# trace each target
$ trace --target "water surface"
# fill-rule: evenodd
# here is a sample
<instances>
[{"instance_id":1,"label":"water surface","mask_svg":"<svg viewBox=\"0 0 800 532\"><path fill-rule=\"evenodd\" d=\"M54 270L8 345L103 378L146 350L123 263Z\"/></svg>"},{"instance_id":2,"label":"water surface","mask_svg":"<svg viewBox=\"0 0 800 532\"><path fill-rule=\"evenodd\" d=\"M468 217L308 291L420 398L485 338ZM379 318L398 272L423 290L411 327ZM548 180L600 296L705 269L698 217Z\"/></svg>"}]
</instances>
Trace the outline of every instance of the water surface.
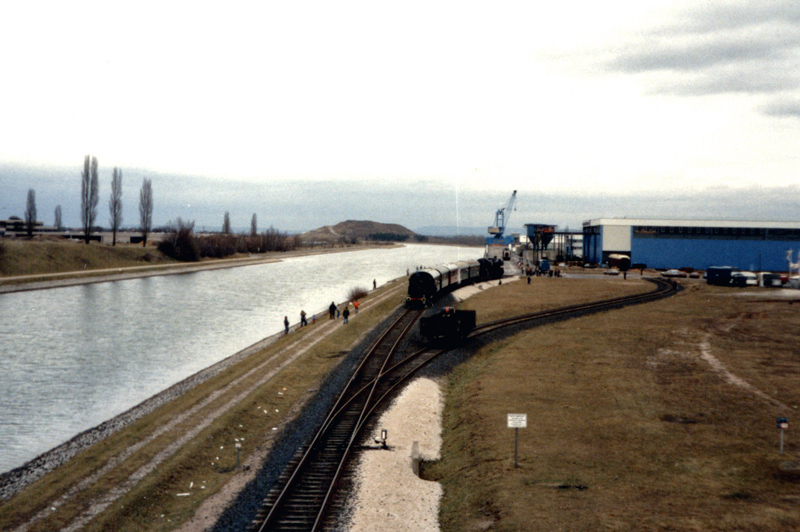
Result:
<instances>
[{"instance_id":1,"label":"water surface","mask_svg":"<svg viewBox=\"0 0 800 532\"><path fill-rule=\"evenodd\" d=\"M284 314L294 323L298 322L301 309L309 314L325 312L331 301L342 302L352 287L372 288L373 279L380 285L420 266L481 257L483 249L425 245L410 246L290 258L276 263L0 295L0 472L10 470L76 435L122 412L188 376L282 329Z\"/></svg>"}]
</instances>

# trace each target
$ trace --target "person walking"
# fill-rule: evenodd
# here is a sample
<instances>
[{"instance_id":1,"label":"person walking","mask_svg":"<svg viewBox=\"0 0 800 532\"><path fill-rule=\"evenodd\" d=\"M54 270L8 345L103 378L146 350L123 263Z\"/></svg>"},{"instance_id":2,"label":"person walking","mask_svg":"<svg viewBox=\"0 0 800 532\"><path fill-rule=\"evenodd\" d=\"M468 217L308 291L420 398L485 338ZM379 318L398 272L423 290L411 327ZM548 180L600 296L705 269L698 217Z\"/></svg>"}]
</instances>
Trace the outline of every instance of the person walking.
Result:
<instances>
[{"instance_id":1,"label":"person walking","mask_svg":"<svg viewBox=\"0 0 800 532\"><path fill-rule=\"evenodd\" d=\"M300 317L301 318L300 321L301 326L305 326L308 324L306 318L306 314L304 310L301 310Z\"/></svg>"},{"instance_id":2,"label":"person walking","mask_svg":"<svg viewBox=\"0 0 800 532\"><path fill-rule=\"evenodd\" d=\"M329 319L335 319L336 315L337 309L335 302L332 301L329 307Z\"/></svg>"},{"instance_id":3,"label":"person walking","mask_svg":"<svg viewBox=\"0 0 800 532\"><path fill-rule=\"evenodd\" d=\"M342 313L343 319L343 324L347 324L348 323L349 313L350 315L349 307L345 307Z\"/></svg>"},{"instance_id":4,"label":"person walking","mask_svg":"<svg viewBox=\"0 0 800 532\"><path fill-rule=\"evenodd\" d=\"M288 334L289 332L289 323L288 316L285 316L284 320L285 334Z\"/></svg>"},{"instance_id":5,"label":"person walking","mask_svg":"<svg viewBox=\"0 0 800 532\"><path fill-rule=\"evenodd\" d=\"M354 302L354 305L355 313L358 314L359 308L359 303L356 299Z\"/></svg>"},{"instance_id":6,"label":"person walking","mask_svg":"<svg viewBox=\"0 0 800 532\"><path fill-rule=\"evenodd\" d=\"M373 289L374 291L377 287L376 281L377 280L373 279Z\"/></svg>"}]
</instances>

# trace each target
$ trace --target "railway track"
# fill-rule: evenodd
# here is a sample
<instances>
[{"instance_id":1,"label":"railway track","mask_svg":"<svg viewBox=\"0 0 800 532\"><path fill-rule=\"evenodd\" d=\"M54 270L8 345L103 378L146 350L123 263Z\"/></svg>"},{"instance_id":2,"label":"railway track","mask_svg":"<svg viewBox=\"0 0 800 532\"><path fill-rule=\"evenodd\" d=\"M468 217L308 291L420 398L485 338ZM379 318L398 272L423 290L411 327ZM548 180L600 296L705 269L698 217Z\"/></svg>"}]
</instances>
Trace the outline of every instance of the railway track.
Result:
<instances>
[{"instance_id":1,"label":"railway track","mask_svg":"<svg viewBox=\"0 0 800 532\"><path fill-rule=\"evenodd\" d=\"M339 503L335 498L336 488L342 477L349 459L373 413L402 384L425 366L450 350L425 348L403 357L398 349L401 341L421 315L421 311L407 310L393 322L372 346L350 380L310 445L300 450L265 499L261 510L250 528L251 532L280 531L317 531L332 527L335 523L329 516ZM671 282L659 279L647 279L657 285L651 292L548 310L496 321L479 326L468 337L468 341L506 328L524 324L542 324L658 299L671 295L678 289Z\"/></svg>"},{"instance_id":2,"label":"railway track","mask_svg":"<svg viewBox=\"0 0 800 532\"><path fill-rule=\"evenodd\" d=\"M356 370L311 443L297 453L278 482L278 486L268 494L251 530L260 532L267 531L305 531L318 530L322 527L336 487L348 458L356 443L356 439L371 409L373 396L382 394L379 389L380 375L399 356L398 351L399 344L420 316L422 311L405 310L387 329L372 346Z\"/></svg>"}]
</instances>

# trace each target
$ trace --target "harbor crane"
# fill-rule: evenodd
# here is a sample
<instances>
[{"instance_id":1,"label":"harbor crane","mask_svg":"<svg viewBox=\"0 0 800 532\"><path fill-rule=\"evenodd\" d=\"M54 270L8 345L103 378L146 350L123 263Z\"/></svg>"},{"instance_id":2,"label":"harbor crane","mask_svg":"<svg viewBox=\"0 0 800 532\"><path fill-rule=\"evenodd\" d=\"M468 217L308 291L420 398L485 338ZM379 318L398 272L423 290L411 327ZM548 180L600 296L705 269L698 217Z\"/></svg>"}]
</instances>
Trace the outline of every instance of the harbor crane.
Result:
<instances>
[{"instance_id":1,"label":"harbor crane","mask_svg":"<svg viewBox=\"0 0 800 532\"><path fill-rule=\"evenodd\" d=\"M494 225L488 228L488 233L493 236L497 240L502 240L504 232L511 214L516 198L517 190L514 190L506 206L501 208L496 211Z\"/></svg>"}]
</instances>

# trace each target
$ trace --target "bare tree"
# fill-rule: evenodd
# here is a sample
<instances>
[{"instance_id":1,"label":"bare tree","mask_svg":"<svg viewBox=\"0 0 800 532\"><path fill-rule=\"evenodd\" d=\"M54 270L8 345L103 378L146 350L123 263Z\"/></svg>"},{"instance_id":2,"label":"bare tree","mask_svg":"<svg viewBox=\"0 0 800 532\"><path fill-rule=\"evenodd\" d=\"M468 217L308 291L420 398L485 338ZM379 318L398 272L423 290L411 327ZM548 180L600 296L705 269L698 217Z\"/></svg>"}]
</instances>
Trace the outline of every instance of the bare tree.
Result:
<instances>
[{"instance_id":1,"label":"bare tree","mask_svg":"<svg viewBox=\"0 0 800 532\"><path fill-rule=\"evenodd\" d=\"M62 218L62 209L60 204L55 207L54 220L54 225L58 231L62 231L63 227Z\"/></svg>"},{"instance_id":2,"label":"bare tree","mask_svg":"<svg viewBox=\"0 0 800 532\"><path fill-rule=\"evenodd\" d=\"M231 234L231 229L229 212L227 210L224 215L222 230L222 233L228 235L226 234Z\"/></svg>"},{"instance_id":3,"label":"bare tree","mask_svg":"<svg viewBox=\"0 0 800 532\"><path fill-rule=\"evenodd\" d=\"M112 246L115 246L117 232L121 226L122 222L122 202L121 198L122 194L122 171L114 167L113 172L111 191L111 195L109 201L110 223L112 231Z\"/></svg>"},{"instance_id":4,"label":"bare tree","mask_svg":"<svg viewBox=\"0 0 800 532\"><path fill-rule=\"evenodd\" d=\"M81 219L84 236L86 244L89 244L92 230L97 216L97 205L99 201L98 166L97 158L86 155L84 163L84 170L82 174L81 213Z\"/></svg>"},{"instance_id":5,"label":"bare tree","mask_svg":"<svg viewBox=\"0 0 800 532\"><path fill-rule=\"evenodd\" d=\"M143 239L142 243L144 247L147 241L147 237L152 227L153 198L152 195L152 185L150 179L144 178L140 193L140 201L139 206L141 230Z\"/></svg>"},{"instance_id":6,"label":"bare tree","mask_svg":"<svg viewBox=\"0 0 800 532\"><path fill-rule=\"evenodd\" d=\"M255 213L252 216L251 223L250 237L256 237L258 233L257 232L257 217Z\"/></svg>"},{"instance_id":7,"label":"bare tree","mask_svg":"<svg viewBox=\"0 0 800 532\"><path fill-rule=\"evenodd\" d=\"M29 189L27 197L27 201L25 215L25 225L28 238L32 239L37 216L35 198L35 192L33 189Z\"/></svg>"}]
</instances>

